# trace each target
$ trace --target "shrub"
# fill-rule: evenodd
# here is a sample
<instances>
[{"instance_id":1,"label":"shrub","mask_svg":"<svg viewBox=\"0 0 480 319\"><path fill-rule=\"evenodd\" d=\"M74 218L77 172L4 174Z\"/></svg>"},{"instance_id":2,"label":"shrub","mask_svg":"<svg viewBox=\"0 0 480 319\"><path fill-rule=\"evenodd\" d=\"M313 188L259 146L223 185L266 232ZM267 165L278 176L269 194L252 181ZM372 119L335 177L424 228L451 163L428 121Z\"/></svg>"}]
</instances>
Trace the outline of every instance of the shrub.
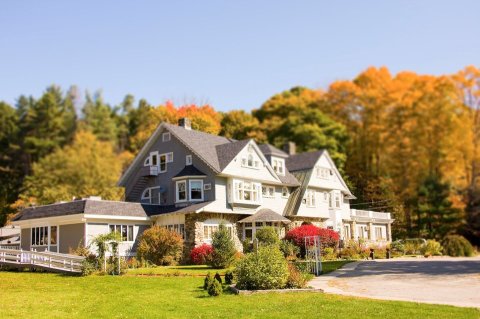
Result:
<instances>
[{"instance_id":1,"label":"shrub","mask_svg":"<svg viewBox=\"0 0 480 319\"><path fill-rule=\"evenodd\" d=\"M328 247L333 248L337 248L339 241L339 234L333 230L322 228L312 225L302 225L291 230L286 234L285 239L291 241L299 247L304 248L305 245L304 240L305 237L316 236L320 236L320 241L322 250Z\"/></svg>"},{"instance_id":2,"label":"shrub","mask_svg":"<svg viewBox=\"0 0 480 319\"><path fill-rule=\"evenodd\" d=\"M86 259L82 261L81 266L81 274L82 276L86 276L90 275L96 271L96 265L87 259Z\"/></svg>"},{"instance_id":3,"label":"shrub","mask_svg":"<svg viewBox=\"0 0 480 319\"><path fill-rule=\"evenodd\" d=\"M289 274L286 287L289 288L305 288L305 287L307 283L307 276L301 272L299 270L294 264L288 264L288 268Z\"/></svg>"},{"instance_id":4,"label":"shrub","mask_svg":"<svg viewBox=\"0 0 480 319\"><path fill-rule=\"evenodd\" d=\"M300 252L300 251L299 247L298 247L290 241L286 240L282 240L279 245L280 249L284 255L284 257L288 260L296 260L297 256Z\"/></svg>"},{"instance_id":5,"label":"shrub","mask_svg":"<svg viewBox=\"0 0 480 319\"><path fill-rule=\"evenodd\" d=\"M472 256L474 253L474 248L467 239L462 236L458 235L449 235L444 238L442 243L444 252L446 255L455 257L460 256Z\"/></svg>"},{"instance_id":6,"label":"shrub","mask_svg":"<svg viewBox=\"0 0 480 319\"><path fill-rule=\"evenodd\" d=\"M253 251L253 245L249 239L246 239L242 241L243 251L243 253L248 253Z\"/></svg>"},{"instance_id":7,"label":"shrub","mask_svg":"<svg viewBox=\"0 0 480 319\"><path fill-rule=\"evenodd\" d=\"M177 263L181 259L183 244L183 240L179 234L175 232L159 226L154 226L144 231L139 240L137 251L137 257L142 260L151 262L157 265L172 265Z\"/></svg>"},{"instance_id":8,"label":"shrub","mask_svg":"<svg viewBox=\"0 0 480 319\"><path fill-rule=\"evenodd\" d=\"M127 266L129 269L133 269L141 267L141 263L134 257L127 259Z\"/></svg>"},{"instance_id":9,"label":"shrub","mask_svg":"<svg viewBox=\"0 0 480 319\"><path fill-rule=\"evenodd\" d=\"M266 247L261 247L255 252L247 254L243 259L238 262L235 271L235 275L237 282L236 286L240 289L259 290L284 288L286 286L289 274L287 262L279 248L274 246L264 246Z\"/></svg>"},{"instance_id":10,"label":"shrub","mask_svg":"<svg viewBox=\"0 0 480 319\"><path fill-rule=\"evenodd\" d=\"M442 254L443 247L442 247L440 243L435 240L427 240L427 243L421 248L421 252L424 256L428 257L429 256L438 256Z\"/></svg>"},{"instance_id":11,"label":"shrub","mask_svg":"<svg viewBox=\"0 0 480 319\"><path fill-rule=\"evenodd\" d=\"M279 236L277 232L274 227L264 227L262 228L257 230L255 236L258 240L260 245L278 245L280 242Z\"/></svg>"},{"instance_id":12,"label":"shrub","mask_svg":"<svg viewBox=\"0 0 480 319\"><path fill-rule=\"evenodd\" d=\"M336 253L334 248L328 247L324 249L322 253L322 259L325 260L336 260L337 258L337 253Z\"/></svg>"},{"instance_id":13,"label":"shrub","mask_svg":"<svg viewBox=\"0 0 480 319\"><path fill-rule=\"evenodd\" d=\"M349 240L346 244L344 248L339 253L340 257L349 260L365 259L368 258L370 252L368 248L360 243L353 240Z\"/></svg>"},{"instance_id":14,"label":"shrub","mask_svg":"<svg viewBox=\"0 0 480 319\"><path fill-rule=\"evenodd\" d=\"M212 246L205 243L201 245L193 248L190 253L190 258L193 263L197 265L199 265L208 264L211 258L212 258L213 248Z\"/></svg>"},{"instance_id":15,"label":"shrub","mask_svg":"<svg viewBox=\"0 0 480 319\"><path fill-rule=\"evenodd\" d=\"M221 284L222 284L222 280L220 274L217 272L214 277L214 279L220 283Z\"/></svg>"},{"instance_id":16,"label":"shrub","mask_svg":"<svg viewBox=\"0 0 480 319\"><path fill-rule=\"evenodd\" d=\"M234 277L233 272L231 271L227 271L225 275L225 284L230 285L232 284Z\"/></svg>"},{"instance_id":17,"label":"shrub","mask_svg":"<svg viewBox=\"0 0 480 319\"><path fill-rule=\"evenodd\" d=\"M210 296L219 296L223 291L221 283L216 280L213 280L209 285L207 289L207 291Z\"/></svg>"},{"instance_id":18,"label":"shrub","mask_svg":"<svg viewBox=\"0 0 480 319\"><path fill-rule=\"evenodd\" d=\"M425 242L414 239L406 239L404 245L404 254L409 255L417 255L421 253L421 250L424 245L424 243Z\"/></svg>"},{"instance_id":19,"label":"shrub","mask_svg":"<svg viewBox=\"0 0 480 319\"><path fill-rule=\"evenodd\" d=\"M207 290L210 284L214 279L214 277L210 274L212 273L208 272L204 280L203 290Z\"/></svg>"},{"instance_id":20,"label":"shrub","mask_svg":"<svg viewBox=\"0 0 480 319\"><path fill-rule=\"evenodd\" d=\"M390 247L392 251L392 253L396 253L404 255L405 247L402 241L400 240L398 240L393 242L390 245Z\"/></svg>"},{"instance_id":21,"label":"shrub","mask_svg":"<svg viewBox=\"0 0 480 319\"><path fill-rule=\"evenodd\" d=\"M228 268L233 262L235 258L236 250L232 239L229 233L227 228L224 224L220 224L218 229L213 235L212 242L213 250L212 257L209 263L213 268Z\"/></svg>"}]
</instances>

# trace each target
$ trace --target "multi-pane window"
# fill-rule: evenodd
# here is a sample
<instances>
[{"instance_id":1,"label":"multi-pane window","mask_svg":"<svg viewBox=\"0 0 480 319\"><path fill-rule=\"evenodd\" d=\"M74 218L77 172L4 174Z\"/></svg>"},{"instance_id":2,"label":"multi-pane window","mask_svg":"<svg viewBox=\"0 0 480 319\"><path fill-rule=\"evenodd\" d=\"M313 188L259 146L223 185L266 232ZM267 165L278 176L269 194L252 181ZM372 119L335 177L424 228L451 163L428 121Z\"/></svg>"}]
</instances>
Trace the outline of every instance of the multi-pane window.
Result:
<instances>
[{"instance_id":1,"label":"multi-pane window","mask_svg":"<svg viewBox=\"0 0 480 319\"><path fill-rule=\"evenodd\" d=\"M234 181L234 189L235 199L240 201L255 202L259 202L260 200L260 185L261 184L248 181L241 181L238 180Z\"/></svg>"},{"instance_id":2,"label":"multi-pane window","mask_svg":"<svg viewBox=\"0 0 480 319\"><path fill-rule=\"evenodd\" d=\"M248 222L243 224L243 240L247 240L252 241L255 237L256 230L260 229L264 227L274 227L277 232L280 236L284 235L283 226L281 222L256 222L254 223Z\"/></svg>"},{"instance_id":3,"label":"multi-pane window","mask_svg":"<svg viewBox=\"0 0 480 319\"><path fill-rule=\"evenodd\" d=\"M173 231L177 233L182 236L183 239L185 239L185 229L184 224L172 224L168 225L161 225L161 227L166 228L171 231Z\"/></svg>"},{"instance_id":4,"label":"multi-pane window","mask_svg":"<svg viewBox=\"0 0 480 319\"><path fill-rule=\"evenodd\" d=\"M272 161L272 166L275 172L281 175L284 175L284 165L285 167L284 161L283 159L279 159L273 158Z\"/></svg>"},{"instance_id":5,"label":"multi-pane window","mask_svg":"<svg viewBox=\"0 0 480 319\"><path fill-rule=\"evenodd\" d=\"M364 239L368 238L368 235L367 226L357 226L358 234L358 238L363 239Z\"/></svg>"},{"instance_id":6,"label":"multi-pane window","mask_svg":"<svg viewBox=\"0 0 480 319\"><path fill-rule=\"evenodd\" d=\"M316 174L317 178L325 179L329 179L329 177L332 173L331 169L327 168L320 167L316 167Z\"/></svg>"},{"instance_id":7,"label":"multi-pane window","mask_svg":"<svg viewBox=\"0 0 480 319\"><path fill-rule=\"evenodd\" d=\"M217 224L210 224L208 225L204 225L204 240L210 240L213 238L213 234L219 229L219 225ZM232 225L226 225L227 230L230 236L233 237L233 229Z\"/></svg>"},{"instance_id":8,"label":"multi-pane window","mask_svg":"<svg viewBox=\"0 0 480 319\"><path fill-rule=\"evenodd\" d=\"M176 194L176 201L179 202L185 201L187 200L186 181L177 181L176 184L177 191Z\"/></svg>"},{"instance_id":9,"label":"multi-pane window","mask_svg":"<svg viewBox=\"0 0 480 319\"><path fill-rule=\"evenodd\" d=\"M121 235L121 241L130 241L130 242L134 241L134 226L132 225L109 225L110 231L111 232L115 232Z\"/></svg>"},{"instance_id":10,"label":"multi-pane window","mask_svg":"<svg viewBox=\"0 0 480 319\"><path fill-rule=\"evenodd\" d=\"M42 227L35 227L31 228L31 245L34 246L42 246L57 245L57 226L46 226Z\"/></svg>"},{"instance_id":11,"label":"multi-pane window","mask_svg":"<svg viewBox=\"0 0 480 319\"><path fill-rule=\"evenodd\" d=\"M203 181L201 180L191 180L189 181L190 191L190 200L194 201L198 201L203 200Z\"/></svg>"},{"instance_id":12,"label":"multi-pane window","mask_svg":"<svg viewBox=\"0 0 480 319\"><path fill-rule=\"evenodd\" d=\"M264 197L268 197L272 198L275 197L275 187L273 186L262 186L262 196Z\"/></svg>"},{"instance_id":13,"label":"multi-pane window","mask_svg":"<svg viewBox=\"0 0 480 319\"><path fill-rule=\"evenodd\" d=\"M167 158L166 154L162 154L161 156L160 154L160 163L159 168L160 172L166 172L167 168Z\"/></svg>"},{"instance_id":14,"label":"multi-pane window","mask_svg":"<svg viewBox=\"0 0 480 319\"><path fill-rule=\"evenodd\" d=\"M309 207L314 207L316 206L315 195L315 191L310 189L306 191L306 196L305 194L306 200L306 205Z\"/></svg>"},{"instance_id":15,"label":"multi-pane window","mask_svg":"<svg viewBox=\"0 0 480 319\"><path fill-rule=\"evenodd\" d=\"M333 191L335 192L331 192L330 197L329 207L332 208L340 208L341 206L341 193L337 191Z\"/></svg>"},{"instance_id":16,"label":"multi-pane window","mask_svg":"<svg viewBox=\"0 0 480 319\"><path fill-rule=\"evenodd\" d=\"M288 187L284 187L286 186L282 187L282 197L287 198L288 198L289 194L289 190Z\"/></svg>"},{"instance_id":17,"label":"multi-pane window","mask_svg":"<svg viewBox=\"0 0 480 319\"><path fill-rule=\"evenodd\" d=\"M153 187L149 188L146 188L142 194L141 199L142 203L156 204L160 204L160 187Z\"/></svg>"},{"instance_id":18,"label":"multi-pane window","mask_svg":"<svg viewBox=\"0 0 480 319\"><path fill-rule=\"evenodd\" d=\"M384 239L385 237L384 238L382 227L375 227L375 238L378 239Z\"/></svg>"}]
</instances>

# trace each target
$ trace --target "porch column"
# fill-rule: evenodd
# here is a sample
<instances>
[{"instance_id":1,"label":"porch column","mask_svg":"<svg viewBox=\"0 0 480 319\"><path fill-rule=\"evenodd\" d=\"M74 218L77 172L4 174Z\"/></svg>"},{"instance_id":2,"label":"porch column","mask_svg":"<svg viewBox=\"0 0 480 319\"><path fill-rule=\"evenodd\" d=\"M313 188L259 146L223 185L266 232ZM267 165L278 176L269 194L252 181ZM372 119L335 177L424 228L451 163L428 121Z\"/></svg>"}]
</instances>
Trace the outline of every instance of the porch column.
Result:
<instances>
[{"instance_id":1,"label":"porch column","mask_svg":"<svg viewBox=\"0 0 480 319\"><path fill-rule=\"evenodd\" d=\"M369 222L368 225L368 238L369 240L373 240L373 226L372 222Z\"/></svg>"},{"instance_id":2,"label":"porch column","mask_svg":"<svg viewBox=\"0 0 480 319\"><path fill-rule=\"evenodd\" d=\"M352 221L351 226L351 233L352 239L357 239L357 235L356 231L357 233L356 225L356 221Z\"/></svg>"},{"instance_id":3,"label":"porch column","mask_svg":"<svg viewBox=\"0 0 480 319\"><path fill-rule=\"evenodd\" d=\"M391 243L392 240L391 225L390 221L387 225L386 229L387 235L386 233L387 241L390 241Z\"/></svg>"}]
</instances>

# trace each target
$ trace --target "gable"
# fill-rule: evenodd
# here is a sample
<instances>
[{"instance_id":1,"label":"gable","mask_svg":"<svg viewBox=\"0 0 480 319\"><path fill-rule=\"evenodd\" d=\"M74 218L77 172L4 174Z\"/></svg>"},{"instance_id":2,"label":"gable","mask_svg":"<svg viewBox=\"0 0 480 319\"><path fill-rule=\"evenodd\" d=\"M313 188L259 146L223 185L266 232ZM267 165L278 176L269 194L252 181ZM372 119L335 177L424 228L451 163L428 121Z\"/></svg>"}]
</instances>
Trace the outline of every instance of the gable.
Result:
<instances>
[{"instance_id":1,"label":"gable","mask_svg":"<svg viewBox=\"0 0 480 319\"><path fill-rule=\"evenodd\" d=\"M340 190L349 195L353 196L347 186L335 165L333 161L328 154L329 153L325 151L318 159L312 169L310 177L308 182L308 186L326 189L333 189Z\"/></svg>"},{"instance_id":2,"label":"gable","mask_svg":"<svg viewBox=\"0 0 480 319\"><path fill-rule=\"evenodd\" d=\"M276 175L267 160L254 141L250 140L233 158L225 167L221 172L222 175L235 176L243 178L266 182L281 183L280 179Z\"/></svg>"}]
</instances>

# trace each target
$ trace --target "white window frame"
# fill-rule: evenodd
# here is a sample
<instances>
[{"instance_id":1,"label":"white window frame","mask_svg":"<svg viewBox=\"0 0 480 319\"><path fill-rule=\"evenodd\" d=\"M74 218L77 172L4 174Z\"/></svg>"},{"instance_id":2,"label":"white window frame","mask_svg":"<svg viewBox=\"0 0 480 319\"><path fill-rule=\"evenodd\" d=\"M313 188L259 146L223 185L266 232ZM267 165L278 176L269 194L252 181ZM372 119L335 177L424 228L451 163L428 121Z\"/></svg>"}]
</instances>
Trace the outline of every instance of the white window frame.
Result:
<instances>
[{"instance_id":1,"label":"white window frame","mask_svg":"<svg viewBox=\"0 0 480 319\"><path fill-rule=\"evenodd\" d=\"M167 159L167 155L166 153L164 154L160 154L158 160L158 164L159 172L162 173L166 172L167 170L167 163L168 163ZM164 159L164 168L162 171L162 166L161 161L163 157Z\"/></svg>"},{"instance_id":2,"label":"white window frame","mask_svg":"<svg viewBox=\"0 0 480 319\"><path fill-rule=\"evenodd\" d=\"M386 239L385 237L387 236L384 236L383 227L379 226L376 226L374 227L375 231L375 239L377 240L381 239L379 240L384 240ZM377 231L381 232L380 233L380 236L378 236Z\"/></svg>"},{"instance_id":3,"label":"white window frame","mask_svg":"<svg viewBox=\"0 0 480 319\"><path fill-rule=\"evenodd\" d=\"M156 186L154 187L150 187L145 189L142 194L141 199L142 200L148 200L150 204L160 204L161 202L160 186ZM159 192L158 197L159 200L158 203L152 203L152 198L153 200L152 192L156 189L158 189ZM149 193L147 197L146 195L147 191Z\"/></svg>"},{"instance_id":4,"label":"white window frame","mask_svg":"<svg viewBox=\"0 0 480 319\"><path fill-rule=\"evenodd\" d=\"M204 195L203 180L199 179L190 179L189 182L188 197L190 201L203 201L204 199ZM192 199L191 195L192 187L192 182L200 182L201 186L200 185L201 197L200 199Z\"/></svg>"},{"instance_id":5,"label":"white window frame","mask_svg":"<svg viewBox=\"0 0 480 319\"><path fill-rule=\"evenodd\" d=\"M275 198L275 187L273 186L262 185L262 197L267 198ZM265 192L264 194L264 190L265 188Z\"/></svg>"},{"instance_id":6,"label":"white window frame","mask_svg":"<svg viewBox=\"0 0 480 319\"><path fill-rule=\"evenodd\" d=\"M55 224L56 225L45 225L41 226L33 227L30 228L30 246L33 247L44 247L46 246L48 251L50 251L51 247L53 246L57 247L57 251L58 253L59 239L59 225ZM56 243L52 245L52 241L51 232L52 227L56 227L56 237L55 239ZM40 234L44 235L43 236L43 240L45 238L45 234L44 233L46 229L46 237L47 243L43 242L44 243L40 244Z\"/></svg>"},{"instance_id":7,"label":"white window frame","mask_svg":"<svg viewBox=\"0 0 480 319\"><path fill-rule=\"evenodd\" d=\"M260 163L255 157L253 153L250 153L246 156L242 157L241 164L242 167L250 168L255 169L259 169L260 167Z\"/></svg>"},{"instance_id":8,"label":"white window frame","mask_svg":"<svg viewBox=\"0 0 480 319\"><path fill-rule=\"evenodd\" d=\"M349 224L344 224L344 240L350 240L351 238L351 229Z\"/></svg>"},{"instance_id":9,"label":"white window frame","mask_svg":"<svg viewBox=\"0 0 480 319\"><path fill-rule=\"evenodd\" d=\"M252 232L252 237L249 242L252 242L256 235L256 231L264 227L270 226L275 228L280 238L284 235L283 226L282 222L255 222L251 223L244 223L243 225L242 240L247 240L246 234L247 230L251 230Z\"/></svg>"},{"instance_id":10,"label":"white window frame","mask_svg":"<svg viewBox=\"0 0 480 319\"><path fill-rule=\"evenodd\" d=\"M177 203L186 202L188 201L188 190L187 185L188 185L186 180L179 180L181 181L176 181L176 188L175 192L176 196L176 201ZM184 200L180 200L179 197L179 184L185 184L185 198Z\"/></svg>"},{"instance_id":11,"label":"white window frame","mask_svg":"<svg viewBox=\"0 0 480 319\"><path fill-rule=\"evenodd\" d=\"M167 142L171 140L171 133L169 132L164 132L162 135L162 142Z\"/></svg>"},{"instance_id":12,"label":"white window frame","mask_svg":"<svg viewBox=\"0 0 480 319\"><path fill-rule=\"evenodd\" d=\"M167 152L169 153L165 153L166 157L166 162L168 163L172 163L174 160L173 156L173 152Z\"/></svg>"},{"instance_id":13,"label":"white window frame","mask_svg":"<svg viewBox=\"0 0 480 319\"><path fill-rule=\"evenodd\" d=\"M357 225L357 238L360 239L368 239L368 227L365 225Z\"/></svg>"},{"instance_id":14,"label":"white window frame","mask_svg":"<svg viewBox=\"0 0 480 319\"><path fill-rule=\"evenodd\" d=\"M272 157L272 166L275 172L280 175L284 176L285 174L285 160L280 158Z\"/></svg>"},{"instance_id":15,"label":"white window frame","mask_svg":"<svg viewBox=\"0 0 480 319\"><path fill-rule=\"evenodd\" d=\"M112 232L112 226L113 228L113 232L117 232L120 234L120 238L121 238L120 242L127 243L134 243L136 239L135 225L131 224L109 224L108 227L109 227L109 231ZM126 240L123 240L122 230L124 226L127 231ZM130 233L132 238L130 241ZM119 227L119 230L116 229Z\"/></svg>"},{"instance_id":16,"label":"white window frame","mask_svg":"<svg viewBox=\"0 0 480 319\"><path fill-rule=\"evenodd\" d=\"M290 192L288 188L289 187L283 186L282 189L282 198L288 198L290 194Z\"/></svg>"},{"instance_id":17,"label":"white window frame","mask_svg":"<svg viewBox=\"0 0 480 319\"><path fill-rule=\"evenodd\" d=\"M182 236L183 239L185 239L185 224L183 223L179 223L181 224L172 224L160 225L160 227L173 231Z\"/></svg>"},{"instance_id":18,"label":"white window frame","mask_svg":"<svg viewBox=\"0 0 480 319\"><path fill-rule=\"evenodd\" d=\"M332 174L332 170L329 168L318 166L316 168L316 177L320 179L324 179L328 180L330 175L334 175Z\"/></svg>"},{"instance_id":19,"label":"white window frame","mask_svg":"<svg viewBox=\"0 0 480 319\"><path fill-rule=\"evenodd\" d=\"M213 238L213 234L218 230L220 225L222 222L221 220L207 220L203 222L203 241L206 242L211 242ZM232 239L233 239L235 234L234 229L234 224L231 223L224 220L223 221L223 223L226 227Z\"/></svg>"},{"instance_id":20,"label":"white window frame","mask_svg":"<svg viewBox=\"0 0 480 319\"><path fill-rule=\"evenodd\" d=\"M243 203L252 203L257 204L261 203L261 184L250 180L246 180L234 179L233 182L233 194L234 202ZM250 200L245 199L245 192L250 192ZM246 184L250 184L250 188L245 187ZM256 200L252 199L256 197Z\"/></svg>"},{"instance_id":21,"label":"white window frame","mask_svg":"<svg viewBox=\"0 0 480 319\"><path fill-rule=\"evenodd\" d=\"M192 155L186 155L186 166L189 166L193 164Z\"/></svg>"},{"instance_id":22,"label":"white window frame","mask_svg":"<svg viewBox=\"0 0 480 319\"><path fill-rule=\"evenodd\" d=\"M311 189L307 189L305 196L306 200L306 203L307 207L316 207L316 201L315 194L316 196L316 191Z\"/></svg>"}]
</instances>

